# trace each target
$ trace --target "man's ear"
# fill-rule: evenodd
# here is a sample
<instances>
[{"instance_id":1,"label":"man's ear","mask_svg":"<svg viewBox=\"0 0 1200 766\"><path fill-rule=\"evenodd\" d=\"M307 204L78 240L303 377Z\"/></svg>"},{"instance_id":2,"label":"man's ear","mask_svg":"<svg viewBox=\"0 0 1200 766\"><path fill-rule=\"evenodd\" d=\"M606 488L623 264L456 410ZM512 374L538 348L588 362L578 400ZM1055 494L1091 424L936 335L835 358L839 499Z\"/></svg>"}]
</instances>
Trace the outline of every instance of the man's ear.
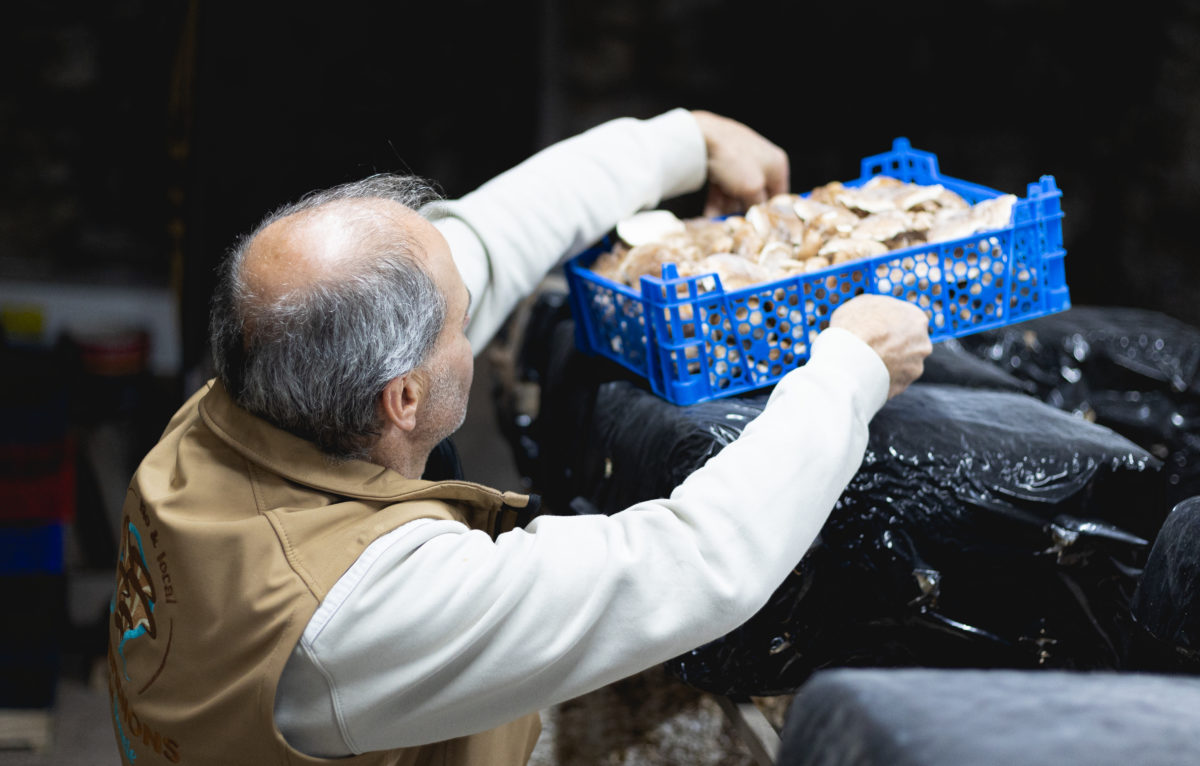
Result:
<instances>
[{"instance_id":1,"label":"man's ear","mask_svg":"<svg viewBox=\"0 0 1200 766\"><path fill-rule=\"evenodd\" d=\"M419 377L413 371L394 378L385 386L381 396L381 405L383 418L389 424L403 431L410 432L416 427L418 408L424 392Z\"/></svg>"}]
</instances>

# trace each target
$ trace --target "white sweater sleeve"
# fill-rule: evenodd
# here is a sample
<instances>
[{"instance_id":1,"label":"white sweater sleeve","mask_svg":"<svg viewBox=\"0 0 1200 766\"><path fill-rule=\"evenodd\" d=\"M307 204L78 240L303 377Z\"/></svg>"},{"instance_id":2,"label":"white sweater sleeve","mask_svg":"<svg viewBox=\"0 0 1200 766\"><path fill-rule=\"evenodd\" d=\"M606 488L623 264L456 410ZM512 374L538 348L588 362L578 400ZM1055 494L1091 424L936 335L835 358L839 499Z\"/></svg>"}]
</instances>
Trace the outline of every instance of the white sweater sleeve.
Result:
<instances>
[{"instance_id":1,"label":"white sweater sleeve","mask_svg":"<svg viewBox=\"0 0 1200 766\"><path fill-rule=\"evenodd\" d=\"M753 615L806 552L863 457L870 419L886 399L888 376L882 361L863 341L841 329L829 329L813 343L811 361L779 382L764 412L735 440L665 498L641 503L612 516L545 517L496 539L449 521L414 521L377 540L322 602L285 669L277 698L276 722L288 741L307 754L332 756L432 742L476 732L589 691L663 661L727 633Z\"/></svg>"},{"instance_id":2,"label":"white sweater sleeve","mask_svg":"<svg viewBox=\"0 0 1200 766\"><path fill-rule=\"evenodd\" d=\"M561 259L590 246L626 216L669 198L701 188L705 180L706 154L703 136L690 112L678 108L650 120L617 119L549 147L458 200L435 203L422 210L446 238L460 273L473 298L468 336L476 354L483 349L513 309Z\"/></svg>"}]
</instances>

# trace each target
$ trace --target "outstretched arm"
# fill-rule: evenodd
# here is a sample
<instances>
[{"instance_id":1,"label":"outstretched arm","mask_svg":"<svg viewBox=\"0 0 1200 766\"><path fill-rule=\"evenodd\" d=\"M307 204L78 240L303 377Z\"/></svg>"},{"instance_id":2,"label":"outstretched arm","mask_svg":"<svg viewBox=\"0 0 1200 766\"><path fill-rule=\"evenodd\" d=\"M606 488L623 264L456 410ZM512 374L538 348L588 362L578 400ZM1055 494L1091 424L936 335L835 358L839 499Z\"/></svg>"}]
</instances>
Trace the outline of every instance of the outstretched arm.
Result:
<instances>
[{"instance_id":1,"label":"outstretched arm","mask_svg":"<svg viewBox=\"0 0 1200 766\"><path fill-rule=\"evenodd\" d=\"M474 351L481 351L514 307L562 259L594 243L622 219L671 197L698 190L710 179L710 206L743 207L787 187L787 158L783 151L741 123L706 112L676 109L649 120L617 119L549 147L458 200L435 203L422 210L446 238L462 275L475 300L469 335Z\"/></svg>"},{"instance_id":2,"label":"outstretched arm","mask_svg":"<svg viewBox=\"0 0 1200 766\"><path fill-rule=\"evenodd\" d=\"M282 677L275 719L290 743L309 754L335 756L446 739L481 730L588 691L662 661L728 632L754 614L802 557L863 457L870 419L887 398L903 390L917 376L930 349L925 316L919 308L890 297L861 295L838 308L830 327L814 341L810 363L785 375L762 413L736 439L666 497L641 503L612 516L544 517L494 540L453 521L415 520L377 539L334 587L311 620Z\"/></svg>"}]
</instances>

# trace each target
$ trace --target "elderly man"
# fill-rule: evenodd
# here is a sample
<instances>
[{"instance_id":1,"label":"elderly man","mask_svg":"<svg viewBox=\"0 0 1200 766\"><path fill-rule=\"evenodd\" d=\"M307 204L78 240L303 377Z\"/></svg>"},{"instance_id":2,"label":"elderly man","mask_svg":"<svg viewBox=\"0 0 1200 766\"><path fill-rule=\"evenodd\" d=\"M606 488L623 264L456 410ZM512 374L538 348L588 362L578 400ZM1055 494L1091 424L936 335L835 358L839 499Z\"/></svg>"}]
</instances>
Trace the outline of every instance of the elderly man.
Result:
<instances>
[{"instance_id":1,"label":"elderly man","mask_svg":"<svg viewBox=\"0 0 1200 766\"><path fill-rule=\"evenodd\" d=\"M523 764L538 736L537 710L635 673L730 631L753 614L803 555L862 458L870 419L883 402L919 376L929 344L923 312L896 300L866 295L843 304L812 348L810 362L779 382L765 411L740 437L670 494L607 517L539 517L521 528L527 498L456 480L429 481L429 456L463 422L473 358L517 302L561 256L592 242L627 214L709 183L713 207L744 206L787 189L787 157L748 127L708 113L676 110L650 120L616 120L546 150L459 201L430 203L422 184L385 175L314 194L275 212L236 245L224 267L213 310L213 349L218 377L184 404L133 478L127 498L110 637L109 667L116 738L125 763L314 763L355 755L354 763Z\"/></svg>"}]
</instances>

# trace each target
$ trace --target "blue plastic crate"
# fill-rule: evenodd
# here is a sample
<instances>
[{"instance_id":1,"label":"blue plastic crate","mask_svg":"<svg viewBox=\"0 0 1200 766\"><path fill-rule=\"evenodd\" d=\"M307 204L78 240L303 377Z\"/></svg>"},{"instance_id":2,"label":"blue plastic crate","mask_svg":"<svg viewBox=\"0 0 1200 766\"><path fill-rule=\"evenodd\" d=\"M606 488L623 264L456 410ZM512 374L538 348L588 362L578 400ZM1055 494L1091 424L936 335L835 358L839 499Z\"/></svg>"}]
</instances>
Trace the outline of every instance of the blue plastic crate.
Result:
<instances>
[{"instance_id":1,"label":"blue plastic crate","mask_svg":"<svg viewBox=\"0 0 1200 766\"><path fill-rule=\"evenodd\" d=\"M1061 194L1052 176L1042 176L1014 206L1008 226L958 239L915 246L801 275L726 292L715 274L679 278L674 265L664 265L662 277L642 276L639 291L604 278L586 268L610 246L607 242L573 257L566 265L578 347L585 351L605 356L648 379L653 392L674 403L686 405L769 386L809 358L811 344L838 305L861 293L887 294L916 304L927 313L932 341L961 336L1065 310L1071 306L1063 265ZM892 151L862 159L860 177L843 185L856 188L879 174L922 185L940 184L974 203L1002 195L1000 191L940 174L935 154L911 148L906 138L896 138ZM704 281L716 288L702 292Z\"/></svg>"}]
</instances>

